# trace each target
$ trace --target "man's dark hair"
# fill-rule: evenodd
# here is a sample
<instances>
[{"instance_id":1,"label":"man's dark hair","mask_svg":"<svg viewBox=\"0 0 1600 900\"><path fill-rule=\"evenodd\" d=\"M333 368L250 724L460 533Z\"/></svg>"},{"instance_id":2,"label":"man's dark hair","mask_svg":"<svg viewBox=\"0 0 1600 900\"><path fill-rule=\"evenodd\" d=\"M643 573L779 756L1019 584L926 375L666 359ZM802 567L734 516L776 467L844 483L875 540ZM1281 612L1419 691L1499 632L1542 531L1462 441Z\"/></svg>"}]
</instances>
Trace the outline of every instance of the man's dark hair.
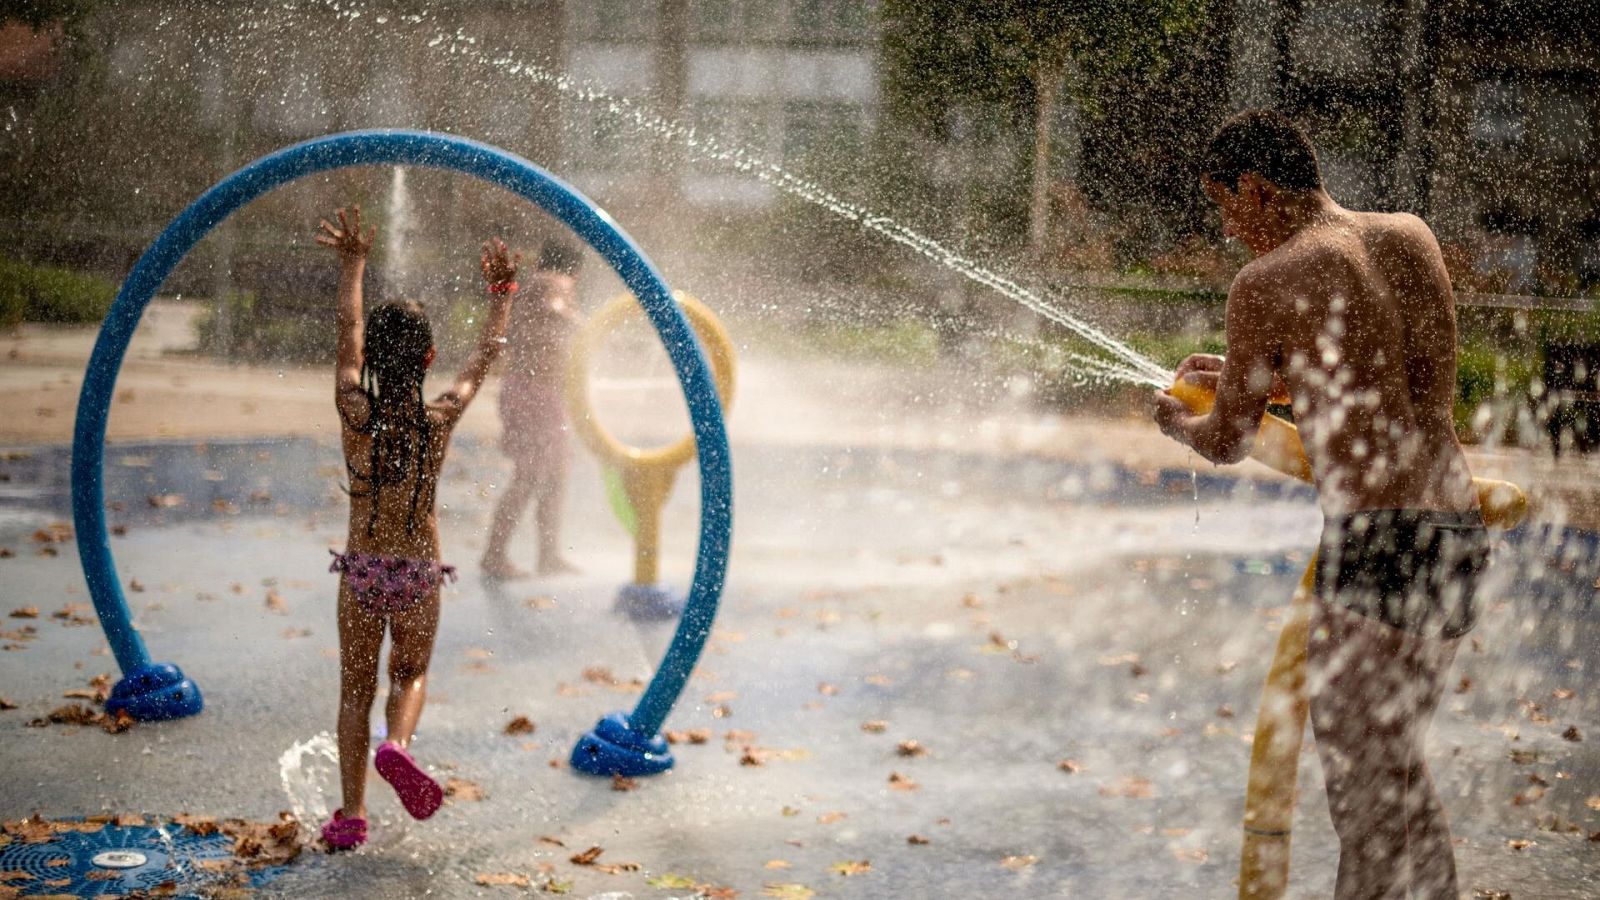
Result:
<instances>
[{"instance_id":1,"label":"man's dark hair","mask_svg":"<svg viewBox=\"0 0 1600 900\"><path fill-rule=\"evenodd\" d=\"M582 250L578 245L562 237L549 237L542 243L536 269L544 271L553 271L575 277L581 270L584 258Z\"/></svg>"},{"instance_id":2,"label":"man's dark hair","mask_svg":"<svg viewBox=\"0 0 1600 900\"><path fill-rule=\"evenodd\" d=\"M1237 191L1240 175L1254 173L1285 190L1309 190L1322 188L1323 184L1316 153L1308 137L1294 122L1276 111L1260 109L1242 111L1226 120L1211 139L1201 170L1207 178Z\"/></svg>"}]
</instances>

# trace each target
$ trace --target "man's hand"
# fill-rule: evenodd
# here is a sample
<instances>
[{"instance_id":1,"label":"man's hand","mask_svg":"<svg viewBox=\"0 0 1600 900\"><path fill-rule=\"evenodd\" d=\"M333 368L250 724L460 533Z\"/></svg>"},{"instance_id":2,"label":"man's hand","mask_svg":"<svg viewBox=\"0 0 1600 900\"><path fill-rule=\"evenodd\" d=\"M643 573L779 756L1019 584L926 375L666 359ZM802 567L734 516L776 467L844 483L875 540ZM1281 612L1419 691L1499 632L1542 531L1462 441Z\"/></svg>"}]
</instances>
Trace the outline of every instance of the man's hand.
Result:
<instances>
[{"instance_id":1,"label":"man's hand","mask_svg":"<svg viewBox=\"0 0 1600 900\"><path fill-rule=\"evenodd\" d=\"M1153 417L1163 434L1188 446L1194 445L1189 426L1193 415L1184 403L1164 390L1153 392Z\"/></svg>"},{"instance_id":2,"label":"man's hand","mask_svg":"<svg viewBox=\"0 0 1600 900\"><path fill-rule=\"evenodd\" d=\"M483 276L490 287L503 287L515 282L521 258L520 252L511 255L502 239L496 238L484 243L480 263Z\"/></svg>"},{"instance_id":3,"label":"man's hand","mask_svg":"<svg viewBox=\"0 0 1600 900\"><path fill-rule=\"evenodd\" d=\"M1182 361L1175 372L1174 381L1187 378L1192 383L1206 387L1215 393L1218 382L1218 378L1224 366L1224 357L1213 354L1191 354Z\"/></svg>"},{"instance_id":4,"label":"man's hand","mask_svg":"<svg viewBox=\"0 0 1600 900\"><path fill-rule=\"evenodd\" d=\"M1223 356L1212 354L1191 354L1180 364L1175 373L1174 381L1187 379L1190 383L1204 387L1215 393L1218 387L1225 360ZM1275 372L1272 377L1268 401L1275 404L1287 404L1292 402L1292 398L1280 374Z\"/></svg>"},{"instance_id":5,"label":"man's hand","mask_svg":"<svg viewBox=\"0 0 1600 900\"><path fill-rule=\"evenodd\" d=\"M320 220L321 233L315 236L316 243L336 249L343 261L348 262L364 259L370 250L376 234L376 226L371 226L363 239L359 205L351 206L349 213L343 208L337 209L338 228L325 219Z\"/></svg>"}]
</instances>

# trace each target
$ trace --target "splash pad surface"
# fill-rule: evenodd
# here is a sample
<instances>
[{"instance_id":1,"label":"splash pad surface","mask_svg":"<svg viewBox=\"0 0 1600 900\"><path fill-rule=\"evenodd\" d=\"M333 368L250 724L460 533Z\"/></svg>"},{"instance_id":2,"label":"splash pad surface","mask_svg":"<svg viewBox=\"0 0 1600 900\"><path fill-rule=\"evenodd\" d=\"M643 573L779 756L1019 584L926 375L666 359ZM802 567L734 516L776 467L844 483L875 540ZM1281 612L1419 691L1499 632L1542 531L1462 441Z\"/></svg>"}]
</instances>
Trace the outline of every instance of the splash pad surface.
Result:
<instances>
[{"instance_id":1,"label":"splash pad surface","mask_svg":"<svg viewBox=\"0 0 1600 900\"><path fill-rule=\"evenodd\" d=\"M1039 459L836 445L783 446L765 442L742 445L739 491L754 512L742 517L728 604L671 728L709 734L708 744L677 743L680 767L625 792L554 768L607 700L635 696L669 636L663 627L622 625L610 612L615 573L628 559L592 463L575 468L572 531L574 561L592 575L490 591L468 575L449 592L418 752L449 776L479 785L485 799L455 798L429 823L410 823L392 799L375 790L373 848L291 871L261 893L272 896L512 895L475 885L478 874L537 874L543 863L580 898L625 891L638 900L691 896L668 875L762 896L767 884L804 883L820 897L1222 896L1235 875L1250 725L1282 608L1316 532L1317 514L1303 492L1238 484L1201 472L1198 506L1187 470L1149 474ZM333 619L321 542L343 526L331 478L305 483L338 449L314 441L127 445L111 457L110 496L128 503L118 557L145 591L131 595L141 626L185 653L185 664L217 700L206 716L108 735L66 726L24 728L81 675L52 660L84 661L83 679L107 666L94 629L54 621L43 599L40 636L25 650L0 654L0 677L21 709L0 715L10 765L0 772L0 792L15 799L6 817L99 810L189 810L269 819L287 803L277 778L282 751L332 724L336 700ZM1536 772L1557 786L1538 810L1584 824L1596 743L1561 740L1568 710L1546 700L1558 722L1537 727L1481 689L1448 696L1431 738L1441 783L1462 838L1463 884L1576 899L1593 879L1586 837L1539 830L1532 812L1509 802ZM1463 652L1459 674L1486 685L1516 674L1527 697L1594 688L1593 673L1568 670L1558 622L1522 635L1538 608L1510 590L1527 572L1500 571L1481 652ZM440 499L448 542L470 563L490 511L475 497L507 471L494 448L465 434ZM1327 895L1333 849L1315 761L1302 765L1294 897ZM68 597L79 577L70 559L23 556L4 562L27 596ZM690 489L667 505L669 574L686 575L696 500ZM599 863L639 863L641 871L610 874L568 862L592 845L605 848ZM186 494L186 506L158 511L142 501L157 489ZM752 362L749 396L768 396L771 367ZM177 547L196 564L181 577L161 573ZM248 494L265 488L282 509L250 509ZM225 756L232 764L197 784L195 768ZM517 714L538 724L532 735L501 733ZM1576 620L1578 647L1595 634L1593 618ZM864 860L872 869L846 877L832 867ZM239 502L237 516L213 512L216 499ZM336 798L332 773L316 782Z\"/></svg>"}]
</instances>

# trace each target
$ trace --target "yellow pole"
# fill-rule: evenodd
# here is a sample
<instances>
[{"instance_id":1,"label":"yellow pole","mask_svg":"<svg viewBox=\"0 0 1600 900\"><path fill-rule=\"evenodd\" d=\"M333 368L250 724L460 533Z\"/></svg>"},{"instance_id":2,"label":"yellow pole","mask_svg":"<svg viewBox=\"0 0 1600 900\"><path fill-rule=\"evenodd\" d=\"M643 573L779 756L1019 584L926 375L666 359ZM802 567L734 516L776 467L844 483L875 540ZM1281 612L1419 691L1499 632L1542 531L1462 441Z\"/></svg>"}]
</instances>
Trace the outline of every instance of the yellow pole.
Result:
<instances>
[{"instance_id":1,"label":"yellow pole","mask_svg":"<svg viewBox=\"0 0 1600 900\"><path fill-rule=\"evenodd\" d=\"M604 463L620 472L624 491L637 519L633 584L641 586L655 586L659 575L660 514L672 488L678 468L693 457L697 448L692 432L670 445L654 448L638 448L622 444L597 421L590 402L588 372L590 355L603 337L643 312L632 294L620 295L593 315L583 327L573 345L567 370L566 395L570 421L581 442ZM689 294L674 292L674 296L702 343L710 362L720 402L725 412L731 403L735 379L735 366L731 340L720 322L710 310Z\"/></svg>"},{"instance_id":2,"label":"yellow pole","mask_svg":"<svg viewBox=\"0 0 1600 900\"><path fill-rule=\"evenodd\" d=\"M1317 563L1314 555L1294 595L1263 690L1253 741L1244 818L1239 883L1240 900L1279 900L1287 891L1292 824L1299 759L1308 707L1305 670L1310 613ZM1309 483L1314 478L1296 426L1274 416L1266 415L1250 455L1275 470ZM1492 527L1515 527L1529 512L1526 494L1513 483L1474 477L1484 520ZM1209 388L1180 380L1169 391L1195 413L1202 414L1212 409L1215 397Z\"/></svg>"}]
</instances>

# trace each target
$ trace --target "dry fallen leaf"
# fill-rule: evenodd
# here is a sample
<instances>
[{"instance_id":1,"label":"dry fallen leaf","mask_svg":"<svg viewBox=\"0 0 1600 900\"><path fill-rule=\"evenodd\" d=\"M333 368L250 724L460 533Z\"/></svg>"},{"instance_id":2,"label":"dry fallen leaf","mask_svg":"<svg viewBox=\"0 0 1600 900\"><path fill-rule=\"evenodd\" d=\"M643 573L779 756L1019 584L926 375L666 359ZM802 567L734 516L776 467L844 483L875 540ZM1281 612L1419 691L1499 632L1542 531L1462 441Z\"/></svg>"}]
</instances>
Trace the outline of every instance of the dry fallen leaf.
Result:
<instances>
[{"instance_id":1,"label":"dry fallen leaf","mask_svg":"<svg viewBox=\"0 0 1600 900\"><path fill-rule=\"evenodd\" d=\"M897 746L897 755L904 757L919 757L928 755L928 750L916 740L907 740L900 742Z\"/></svg>"},{"instance_id":2,"label":"dry fallen leaf","mask_svg":"<svg viewBox=\"0 0 1600 900\"><path fill-rule=\"evenodd\" d=\"M1208 851L1202 848L1173 848L1173 854L1179 861L1195 863L1206 863L1209 857Z\"/></svg>"},{"instance_id":3,"label":"dry fallen leaf","mask_svg":"<svg viewBox=\"0 0 1600 900\"><path fill-rule=\"evenodd\" d=\"M823 814L818 816L816 821L820 824L831 824L842 820L848 817L847 813L835 811Z\"/></svg>"},{"instance_id":4,"label":"dry fallen leaf","mask_svg":"<svg viewBox=\"0 0 1600 900\"><path fill-rule=\"evenodd\" d=\"M891 788L895 790L906 791L915 791L919 789L920 785L909 777L897 772L892 772L888 778L888 782Z\"/></svg>"},{"instance_id":5,"label":"dry fallen leaf","mask_svg":"<svg viewBox=\"0 0 1600 900\"><path fill-rule=\"evenodd\" d=\"M881 734L886 732L888 728L888 722L880 720L875 720L866 722L861 725L861 730L868 733L877 734Z\"/></svg>"},{"instance_id":6,"label":"dry fallen leaf","mask_svg":"<svg viewBox=\"0 0 1600 900\"><path fill-rule=\"evenodd\" d=\"M592 866L596 861L604 852L603 848L599 846L592 846L586 850L572 856L569 860L573 864L581 866Z\"/></svg>"},{"instance_id":7,"label":"dry fallen leaf","mask_svg":"<svg viewBox=\"0 0 1600 900\"><path fill-rule=\"evenodd\" d=\"M1148 779L1140 776L1124 776L1113 784L1101 786L1098 791L1101 796L1117 796L1135 799L1148 799L1154 795L1152 782Z\"/></svg>"},{"instance_id":8,"label":"dry fallen leaf","mask_svg":"<svg viewBox=\"0 0 1600 900\"><path fill-rule=\"evenodd\" d=\"M871 870L870 860L860 860L858 861L844 861L836 863L829 867L831 871L842 876L851 876L865 873Z\"/></svg>"},{"instance_id":9,"label":"dry fallen leaf","mask_svg":"<svg viewBox=\"0 0 1600 900\"><path fill-rule=\"evenodd\" d=\"M507 735L522 735L533 734L536 729L535 723L527 717L520 715L510 720L504 727L503 733Z\"/></svg>"},{"instance_id":10,"label":"dry fallen leaf","mask_svg":"<svg viewBox=\"0 0 1600 900\"><path fill-rule=\"evenodd\" d=\"M763 896L775 898L782 900L808 900L815 896L815 892L803 884L797 883L767 883L763 890Z\"/></svg>"},{"instance_id":11,"label":"dry fallen leaf","mask_svg":"<svg viewBox=\"0 0 1600 900\"><path fill-rule=\"evenodd\" d=\"M915 846L924 846L931 843L930 839L919 834L913 834L907 837L907 844Z\"/></svg>"},{"instance_id":12,"label":"dry fallen leaf","mask_svg":"<svg viewBox=\"0 0 1600 900\"><path fill-rule=\"evenodd\" d=\"M1025 869L1032 866L1038 862L1038 857L1031 855L1013 855L1004 857L1000 863L1003 867L1017 871Z\"/></svg>"},{"instance_id":13,"label":"dry fallen leaf","mask_svg":"<svg viewBox=\"0 0 1600 900\"><path fill-rule=\"evenodd\" d=\"M664 874L647 878L645 883L649 886L660 889L694 889L699 887L698 882L689 877L673 873L664 873Z\"/></svg>"},{"instance_id":14,"label":"dry fallen leaf","mask_svg":"<svg viewBox=\"0 0 1600 900\"><path fill-rule=\"evenodd\" d=\"M1082 764L1075 760L1071 759L1062 759L1057 763L1056 767L1061 771L1071 774L1077 774L1084 770Z\"/></svg>"},{"instance_id":15,"label":"dry fallen leaf","mask_svg":"<svg viewBox=\"0 0 1600 900\"><path fill-rule=\"evenodd\" d=\"M445 798L466 801L481 801L486 799L486 794L478 784L469 780L452 776L447 779L444 790Z\"/></svg>"},{"instance_id":16,"label":"dry fallen leaf","mask_svg":"<svg viewBox=\"0 0 1600 900\"><path fill-rule=\"evenodd\" d=\"M613 774L612 781L612 791L625 792L634 790L639 787L640 782L637 779L624 776L620 774Z\"/></svg>"},{"instance_id":17,"label":"dry fallen leaf","mask_svg":"<svg viewBox=\"0 0 1600 900\"><path fill-rule=\"evenodd\" d=\"M764 869L773 870L788 869L792 867L788 861L780 859L774 859L767 861L764 865Z\"/></svg>"},{"instance_id":18,"label":"dry fallen leaf","mask_svg":"<svg viewBox=\"0 0 1600 900\"><path fill-rule=\"evenodd\" d=\"M475 877L475 883L481 886L504 886L526 888L533 886L529 876L517 873L504 872L479 874Z\"/></svg>"},{"instance_id":19,"label":"dry fallen leaf","mask_svg":"<svg viewBox=\"0 0 1600 900\"><path fill-rule=\"evenodd\" d=\"M25 618L29 619L38 618L39 614L39 609L35 606L25 606L13 609L9 616L16 618Z\"/></svg>"}]
</instances>

